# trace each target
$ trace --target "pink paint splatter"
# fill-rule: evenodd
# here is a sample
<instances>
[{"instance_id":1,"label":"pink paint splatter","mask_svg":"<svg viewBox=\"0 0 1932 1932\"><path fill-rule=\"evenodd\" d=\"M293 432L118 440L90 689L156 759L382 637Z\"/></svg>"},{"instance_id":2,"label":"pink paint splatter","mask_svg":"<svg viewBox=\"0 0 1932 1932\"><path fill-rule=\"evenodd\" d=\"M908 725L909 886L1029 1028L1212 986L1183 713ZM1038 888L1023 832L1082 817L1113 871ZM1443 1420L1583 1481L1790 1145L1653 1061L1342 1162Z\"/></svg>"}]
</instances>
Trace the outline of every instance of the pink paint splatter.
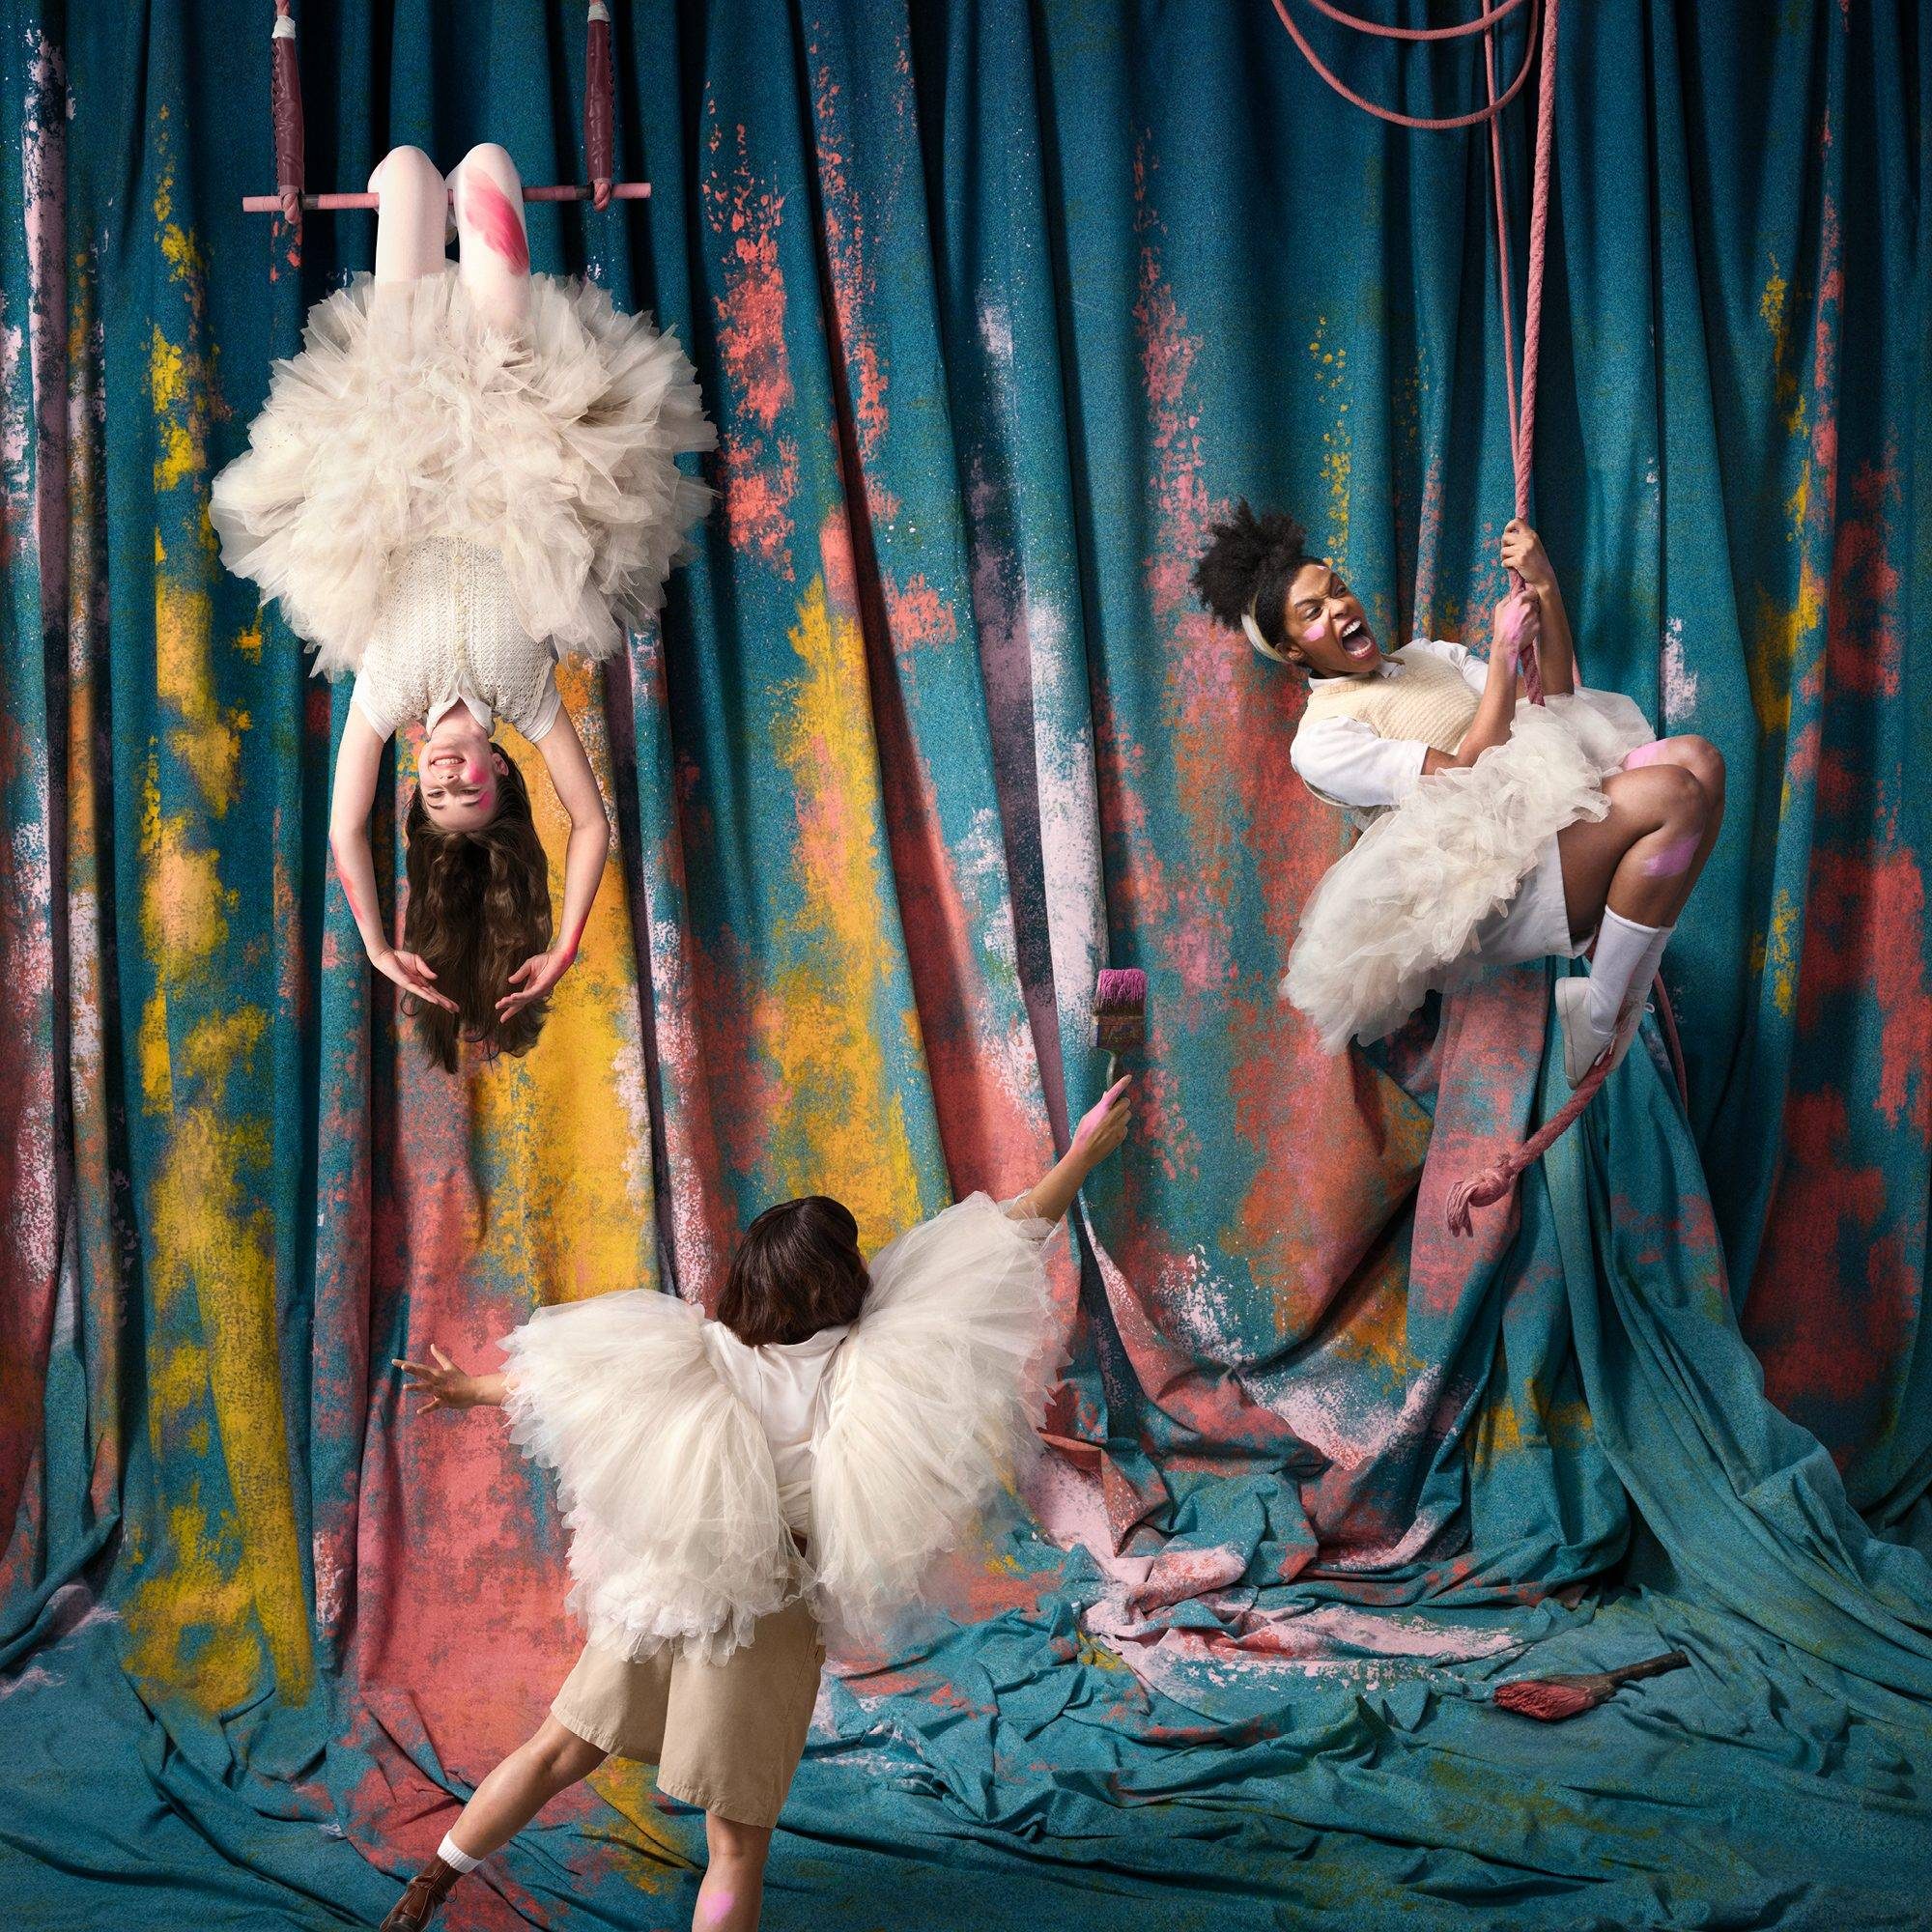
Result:
<instances>
[{"instance_id":1,"label":"pink paint splatter","mask_svg":"<svg viewBox=\"0 0 1932 1932\"><path fill-rule=\"evenodd\" d=\"M464 194L466 218L491 248L518 273L527 272L529 266L528 245L522 215L501 189L479 169L472 167L465 172Z\"/></svg>"},{"instance_id":2,"label":"pink paint splatter","mask_svg":"<svg viewBox=\"0 0 1932 1932\"><path fill-rule=\"evenodd\" d=\"M843 372L861 466L870 462L888 426L886 368L867 313L876 286L866 212L845 162L853 139L842 106L843 88L833 78L830 64L820 58L811 84L823 232L837 330L837 349ZM907 152L899 143L887 143L875 156L892 170L877 186L882 206L892 207L898 190L897 171L891 159ZM910 94L909 67L903 60L887 67L872 48L873 72L903 71L903 92ZM874 484L867 473L867 503L875 516L885 514L885 505L874 497ZM898 50L904 55L907 46L901 34ZM817 60L821 51L815 42L810 51Z\"/></svg>"},{"instance_id":3,"label":"pink paint splatter","mask_svg":"<svg viewBox=\"0 0 1932 1932\"><path fill-rule=\"evenodd\" d=\"M706 179L705 199L711 228L731 237L724 271L724 293L714 301L719 325L718 344L729 404L721 422L720 489L725 525L732 544L757 554L787 582L791 578L792 503L798 488L799 461L796 440L776 427L794 400L784 330L786 294L778 252L784 195L760 185L751 168L746 128L738 127L738 165L727 182L715 172Z\"/></svg>"},{"instance_id":4,"label":"pink paint splatter","mask_svg":"<svg viewBox=\"0 0 1932 1932\"><path fill-rule=\"evenodd\" d=\"M1682 836L1643 861L1643 870L1647 876L1661 878L1679 876L1689 868L1701 842L1701 833L1690 833Z\"/></svg>"}]
</instances>

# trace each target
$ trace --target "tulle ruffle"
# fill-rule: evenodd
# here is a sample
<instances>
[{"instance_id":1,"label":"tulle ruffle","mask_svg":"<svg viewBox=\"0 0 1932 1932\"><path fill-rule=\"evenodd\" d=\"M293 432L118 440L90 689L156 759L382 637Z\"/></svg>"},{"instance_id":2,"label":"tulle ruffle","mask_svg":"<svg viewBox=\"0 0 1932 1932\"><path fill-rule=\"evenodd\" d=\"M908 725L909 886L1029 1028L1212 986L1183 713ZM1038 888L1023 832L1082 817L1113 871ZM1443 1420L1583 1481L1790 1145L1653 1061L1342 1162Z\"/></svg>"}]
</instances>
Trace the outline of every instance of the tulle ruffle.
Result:
<instances>
[{"instance_id":1,"label":"tulle ruffle","mask_svg":"<svg viewBox=\"0 0 1932 1932\"><path fill-rule=\"evenodd\" d=\"M772 1459L761 1426L712 1363L698 1311L669 1294L636 1290L543 1311L507 1338L510 1433L525 1451L556 1472L571 1540L572 1607L600 1646L636 1659L672 1641L700 1656L719 1659L748 1640L758 1618L808 1593L831 1642L875 1641L917 1601L936 1560L955 1547L1035 1454L1056 1334L1040 1249L1046 1226L1015 1222L983 1194L973 1196L901 1236L874 1257L866 1306L827 1370L825 1418L814 1443L810 1560L799 1553L781 1510Z\"/></svg>"},{"instance_id":2,"label":"tulle ruffle","mask_svg":"<svg viewBox=\"0 0 1932 1932\"><path fill-rule=\"evenodd\" d=\"M599 1646L635 1659L674 1640L700 1656L722 1656L749 1639L755 1621L802 1593L808 1581L780 1507L771 1455L756 1420L721 1378L704 1346L700 1312L668 1293L632 1290L541 1311L504 1341L511 1381L506 1406L514 1441L556 1474L570 1538L571 1607Z\"/></svg>"},{"instance_id":3,"label":"tulle ruffle","mask_svg":"<svg viewBox=\"0 0 1932 1932\"><path fill-rule=\"evenodd\" d=\"M1422 779L1399 805L1383 813L1322 879L1305 908L1281 992L1313 1021L1327 1051L1339 1051L1350 1037L1377 1040L1403 1024L1432 987L1445 984L1469 952L1480 923L1509 903L1536 863L1547 839L1573 822L1603 819L1609 808L1601 781L1654 733L1638 708L1621 694L1582 691L1537 705L1519 704L1510 740L1483 753L1471 767L1445 770Z\"/></svg>"},{"instance_id":4,"label":"tulle ruffle","mask_svg":"<svg viewBox=\"0 0 1932 1932\"><path fill-rule=\"evenodd\" d=\"M517 615L530 636L595 659L610 656L662 598L664 580L709 503L710 490L677 470L676 457L714 446L692 366L677 343L642 318L618 312L595 284L533 275L527 327L507 334L481 317L453 268L416 281L378 286L366 276L314 306L300 355L276 364L268 401L250 430L250 447L215 478L211 514L228 569L256 582L316 652L317 668L332 676L356 668L397 548L421 537L447 536L488 548L501 558Z\"/></svg>"},{"instance_id":5,"label":"tulle ruffle","mask_svg":"<svg viewBox=\"0 0 1932 1932\"><path fill-rule=\"evenodd\" d=\"M834 1360L812 1490L813 1597L834 1644L877 1643L918 1597L936 1560L954 1548L1037 1452L1046 1387L1055 1366L1055 1329L1037 1228L1031 1234L983 1194L976 1194L902 1236L874 1258L865 1311Z\"/></svg>"}]
</instances>

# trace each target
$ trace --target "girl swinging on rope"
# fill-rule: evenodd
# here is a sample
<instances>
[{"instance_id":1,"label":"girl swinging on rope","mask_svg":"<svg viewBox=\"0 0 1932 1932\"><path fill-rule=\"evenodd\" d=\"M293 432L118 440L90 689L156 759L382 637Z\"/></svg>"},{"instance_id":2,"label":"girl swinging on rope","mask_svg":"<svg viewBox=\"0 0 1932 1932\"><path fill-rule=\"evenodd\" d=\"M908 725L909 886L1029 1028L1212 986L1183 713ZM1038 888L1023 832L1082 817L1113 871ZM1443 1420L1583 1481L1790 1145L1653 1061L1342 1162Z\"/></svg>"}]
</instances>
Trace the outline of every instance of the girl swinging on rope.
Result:
<instances>
[{"instance_id":1,"label":"girl swinging on rope","mask_svg":"<svg viewBox=\"0 0 1932 1932\"><path fill-rule=\"evenodd\" d=\"M1458 643L1422 638L1385 656L1354 594L1288 515L1258 516L1244 502L1215 530L1193 580L1208 610L1267 658L1303 673L1309 696L1290 752L1294 769L1318 798L1371 818L1356 845L1329 869L1306 907L1282 989L1335 1052L1352 1036L1370 1042L1400 1027L1431 988L1448 988L1480 967L1592 952L1589 976L1556 981L1566 1074L1574 1088L1605 1053L1614 1066L1627 1051L1671 931L1719 834L1725 782L1722 755L1702 736L1657 738L1629 697L1577 686L1571 635L1561 594L1537 533L1520 519L1505 526L1500 556L1524 585L1497 606L1487 662ZM1528 704L1517 668L1539 636L1547 705Z\"/></svg>"}]
</instances>

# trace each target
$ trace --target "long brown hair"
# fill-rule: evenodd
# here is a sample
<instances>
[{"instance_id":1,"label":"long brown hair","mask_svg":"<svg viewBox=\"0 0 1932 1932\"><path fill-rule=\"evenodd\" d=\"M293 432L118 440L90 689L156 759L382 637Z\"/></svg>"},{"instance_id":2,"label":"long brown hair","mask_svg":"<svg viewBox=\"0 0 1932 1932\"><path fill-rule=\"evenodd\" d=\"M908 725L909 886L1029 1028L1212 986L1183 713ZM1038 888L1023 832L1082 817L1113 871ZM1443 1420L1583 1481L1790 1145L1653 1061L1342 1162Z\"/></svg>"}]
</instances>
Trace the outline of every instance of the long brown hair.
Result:
<instances>
[{"instance_id":1,"label":"long brown hair","mask_svg":"<svg viewBox=\"0 0 1932 1932\"><path fill-rule=\"evenodd\" d=\"M852 1322L860 1314L870 1281L859 1247L857 1221L844 1206L831 1197L815 1195L781 1203L764 1210L751 1223L734 1254L715 1317L748 1346L802 1342L825 1327Z\"/></svg>"},{"instance_id":2,"label":"long brown hair","mask_svg":"<svg viewBox=\"0 0 1932 1932\"><path fill-rule=\"evenodd\" d=\"M417 787L412 790L406 822L408 898L404 923L404 948L419 954L436 975L435 985L458 1004L457 1012L409 994L403 999L431 1060L450 1073L457 1068L459 1039L487 1042L492 1051L521 1056L535 1043L547 1012L547 996L499 1021L495 1005L509 989L509 975L528 958L549 949L553 926L548 857L535 829L527 788L514 761L505 757L497 811L489 824L472 830L445 831L430 820Z\"/></svg>"}]
</instances>

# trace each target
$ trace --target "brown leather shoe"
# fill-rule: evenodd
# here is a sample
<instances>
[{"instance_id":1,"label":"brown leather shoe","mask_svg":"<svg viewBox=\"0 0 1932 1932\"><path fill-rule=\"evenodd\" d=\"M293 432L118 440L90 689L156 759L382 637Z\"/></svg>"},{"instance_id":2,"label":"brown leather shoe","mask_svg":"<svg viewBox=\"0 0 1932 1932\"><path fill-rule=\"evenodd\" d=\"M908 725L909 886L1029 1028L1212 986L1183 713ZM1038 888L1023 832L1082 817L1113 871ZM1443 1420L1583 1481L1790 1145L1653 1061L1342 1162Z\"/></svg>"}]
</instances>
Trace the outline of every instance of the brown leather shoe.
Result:
<instances>
[{"instance_id":1,"label":"brown leather shoe","mask_svg":"<svg viewBox=\"0 0 1932 1932\"><path fill-rule=\"evenodd\" d=\"M462 1874L434 1855L427 1865L412 1879L400 1899L382 1922L380 1932L421 1932Z\"/></svg>"}]
</instances>

